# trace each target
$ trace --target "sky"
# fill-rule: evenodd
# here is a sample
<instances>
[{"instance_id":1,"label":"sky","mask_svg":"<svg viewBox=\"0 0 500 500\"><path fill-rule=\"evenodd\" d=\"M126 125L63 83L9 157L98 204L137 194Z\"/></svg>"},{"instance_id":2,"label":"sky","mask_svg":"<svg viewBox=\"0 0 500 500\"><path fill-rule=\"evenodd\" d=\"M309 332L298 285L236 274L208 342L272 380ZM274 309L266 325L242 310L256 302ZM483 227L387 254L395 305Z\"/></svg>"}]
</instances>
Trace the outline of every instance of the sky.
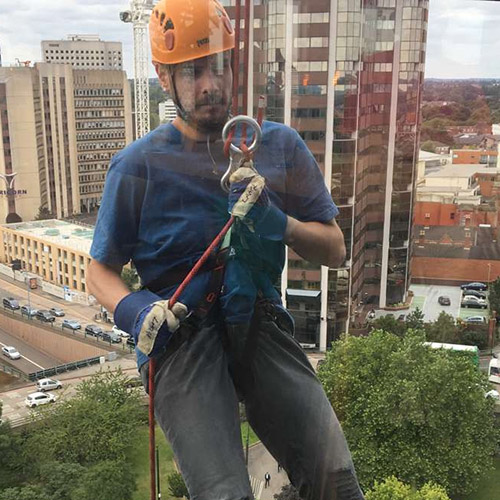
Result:
<instances>
[{"instance_id":1,"label":"sky","mask_svg":"<svg viewBox=\"0 0 500 500\"><path fill-rule=\"evenodd\" d=\"M41 61L40 41L65 39L67 34L99 34L102 39L109 41L121 41L123 45L124 67L129 77L133 76L132 47L132 26L119 21L119 12L128 8L129 2L120 0L0 0L0 42L3 64L13 63L17 60ZM426 77L441 78L500 78L500 38L498 34L500 27L500 1L464 0L430 0L429 27L426 66Z\"/></svg>"}]
</instances>

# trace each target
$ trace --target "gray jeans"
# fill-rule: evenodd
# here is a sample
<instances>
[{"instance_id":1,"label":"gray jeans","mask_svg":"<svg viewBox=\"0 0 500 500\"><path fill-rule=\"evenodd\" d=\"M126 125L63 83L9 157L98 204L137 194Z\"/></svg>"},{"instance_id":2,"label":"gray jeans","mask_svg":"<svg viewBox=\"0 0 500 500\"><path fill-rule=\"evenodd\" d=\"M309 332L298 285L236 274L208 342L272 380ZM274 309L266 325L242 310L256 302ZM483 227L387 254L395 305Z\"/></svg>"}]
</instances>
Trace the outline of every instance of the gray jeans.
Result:
<instances>
[{"instance_id":1,"label":"gray jeans","mask_svg":"<svg viewBox=\"0 0 500 500\"><path fill-rule=\"evenodd\" d=\"M192 500L230 500L251 499L252 495L241 442L238 401L244 399L249 423L268 450L284 469L304 500L363 500L343 432L322 387L301 347L291 335L290 323L283 313L267 304L258 309L252 325L224 326L212 316L196 328L185 325L175 334L166 351L158 361L155 382L155 412L156 418L172 447ZM141 370L143 382L147 384L148 366L144 365Z\"/></svg>"}]
</instances>

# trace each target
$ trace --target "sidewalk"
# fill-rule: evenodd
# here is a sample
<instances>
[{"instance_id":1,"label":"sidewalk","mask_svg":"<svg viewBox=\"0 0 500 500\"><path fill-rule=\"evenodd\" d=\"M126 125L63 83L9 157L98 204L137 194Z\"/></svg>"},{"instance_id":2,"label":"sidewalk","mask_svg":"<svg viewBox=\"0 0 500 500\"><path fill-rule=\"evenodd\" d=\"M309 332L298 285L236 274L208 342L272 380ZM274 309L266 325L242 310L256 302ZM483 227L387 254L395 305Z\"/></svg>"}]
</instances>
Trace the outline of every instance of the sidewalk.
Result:
<instances>
[{"instance_id":1,"label":"sidewalk","mask_svg":"<svg viewBox=\"0 0 500 500\"><path fill-rule=\"evenodd\" d=\"M264 477L267 471L271 477L269 488L262 488L262 494L258 500L274 500L274 495L280 493L282 486L289 484L287 473L282 468L278 474L277 467L277 462L270 454L262 443L257 443L249 449L249 463L248 467L249 475L264 483Z\"/></svg>"}]
</instances>

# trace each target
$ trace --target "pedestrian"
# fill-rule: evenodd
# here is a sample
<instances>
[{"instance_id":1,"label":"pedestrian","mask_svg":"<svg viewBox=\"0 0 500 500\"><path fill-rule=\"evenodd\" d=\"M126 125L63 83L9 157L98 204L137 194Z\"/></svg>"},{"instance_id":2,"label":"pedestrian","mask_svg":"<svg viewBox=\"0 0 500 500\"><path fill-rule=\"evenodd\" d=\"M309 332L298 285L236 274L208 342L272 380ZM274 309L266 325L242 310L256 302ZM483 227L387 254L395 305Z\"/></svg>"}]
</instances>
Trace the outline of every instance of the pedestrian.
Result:
<instances>
[{"instance_id":1,"label":"pedestrian","mask_svg":"<svg viewBox=\"0 0 500 500\"><path fill-rule=\"evenodd\" d=\"M277 470L279 474L281 470L281 466L279 462L277 464Z\"/></svg>"},{"instance_id":2,"label":"pedestrian","mask_svg":"<svg viewBox=\"0 0 500 500\"><path fill-rule=\"evenodd\" d=\"M265 488L266 488L271 485L270 484L271 476L269 472L266 472L264 477L265 481Z\"/></svg>"},{"instance_id":3,"label":"pedestrian","mask_svg":"<svg viewBox=\"0 0 500 500\"><path fill-rule=\"evenodd\" d=\"M91 249L92 260L87 273L87 288L114 317L116 326L134 337L139 371L147 388L149 359L155 358L155 418L171 444L191 498L252 499L252 493L242 448L238 418L238 400L244 400L249 423L261 440L285 468L303 500L363 500L343 431L306 355L294 338L294 323L274 287L283 269L286 245L308 261L336 268L345 260L344 238L335 218L338 213L317 163L296 131L282 124L263 121L261 145L254 155L254 169L248 164L231 175L229 195L219 184L228 164L220 134L229 117L232 83L231 52L235 45L234 30L225 10L217 0L160 0L154 7L149 26L153 61L161 86L168 91L176 106L177 116L173 122L162 125L115 155L108 170ZM228 239L227 252L206 263L171 308L168 300L229 218L228 213L239 214ZM247 213L238 213L242 194L259 178L256 171L267 183ZM142 289L131 293L121 278L121 270L131 260L143 284Z\"/></svg>"}]
</instances>

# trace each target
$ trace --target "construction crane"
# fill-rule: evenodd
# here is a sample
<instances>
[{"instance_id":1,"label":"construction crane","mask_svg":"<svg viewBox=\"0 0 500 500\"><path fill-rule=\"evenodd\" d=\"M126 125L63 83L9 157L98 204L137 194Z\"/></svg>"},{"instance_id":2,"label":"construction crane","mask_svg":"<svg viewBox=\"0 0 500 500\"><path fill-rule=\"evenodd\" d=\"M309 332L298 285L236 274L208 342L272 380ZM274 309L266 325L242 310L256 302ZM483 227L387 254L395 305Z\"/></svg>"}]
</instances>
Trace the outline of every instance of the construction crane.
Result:
<instances>
[{"instance_id":1,"label":"construction crane","mask_svg":"<svg viewBox=\"0 0 500 500\"><path fill-rule=\"evenodd\" d=\"M147 27L154 4L156 0L131 0L130 5L130 9L119 13L121 21L133 24L134 46L134 93L135 115L136 138L138 139L148 133L150 129L149 104L148 56L148 52Z\"/></svg>"}]
</instances>

